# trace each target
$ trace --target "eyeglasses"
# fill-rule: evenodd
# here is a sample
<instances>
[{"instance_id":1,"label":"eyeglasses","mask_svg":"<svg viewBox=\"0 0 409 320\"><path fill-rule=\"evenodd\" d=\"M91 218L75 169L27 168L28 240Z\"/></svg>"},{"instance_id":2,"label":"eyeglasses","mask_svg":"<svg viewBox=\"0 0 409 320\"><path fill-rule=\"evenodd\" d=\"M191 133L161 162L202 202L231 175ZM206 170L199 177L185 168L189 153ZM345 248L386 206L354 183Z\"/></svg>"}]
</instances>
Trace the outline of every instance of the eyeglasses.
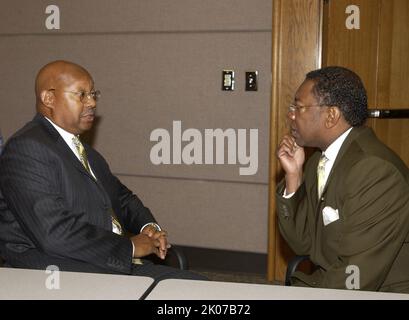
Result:
<instances>
[{"instance_id":1,"label":"eyeglasses","mask_svg":"<svg viewBox=\"0 0 409 320\"><path fill-rule=\"evenodd\" d=\"M89 92L85 91L68 91L62 90L63 92L70 93L74 94L78 96L81 102L85 102L87 98L88 99L92 99L91 98L96 101L101 97L101 92L98 90L93 90ZM48 89L51 91L55 91L58 89Z\"/></svg>"},{"instance_id":2,"label":"eyeglasses","mask_svg":"<svg viewBox=\"0 0 409 320\"><path fill-rule=\"evenodd\" d=\"M291 113L295 113L297 111L301 112L305 110L306 108L317 107L322 107L322 105L313 105L305 106L301 106L294 104L289 104L288 108L288 112Z\"/></svg>"}]
</instances>

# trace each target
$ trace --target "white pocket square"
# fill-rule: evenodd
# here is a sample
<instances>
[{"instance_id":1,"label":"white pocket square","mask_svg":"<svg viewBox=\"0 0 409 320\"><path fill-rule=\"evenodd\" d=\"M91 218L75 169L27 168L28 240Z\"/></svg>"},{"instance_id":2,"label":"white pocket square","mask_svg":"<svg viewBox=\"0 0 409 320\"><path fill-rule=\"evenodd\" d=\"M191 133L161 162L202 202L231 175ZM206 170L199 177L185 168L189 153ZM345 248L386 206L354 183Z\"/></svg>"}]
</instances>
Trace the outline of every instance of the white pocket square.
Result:
<instances>
[{"instance_id":1,"label":"white pocket square","mask_svg":"<svg viewBox=\"0 0 409 320\"><path fill-rule=\"evenodd\" d=\"M338 209L333 209L332 207L328 206L327 206L323 208L322 212L323 216L323 220L324 226L326 226L331 223L339 219L339 216Z\"/></svg>"}]
</instances>

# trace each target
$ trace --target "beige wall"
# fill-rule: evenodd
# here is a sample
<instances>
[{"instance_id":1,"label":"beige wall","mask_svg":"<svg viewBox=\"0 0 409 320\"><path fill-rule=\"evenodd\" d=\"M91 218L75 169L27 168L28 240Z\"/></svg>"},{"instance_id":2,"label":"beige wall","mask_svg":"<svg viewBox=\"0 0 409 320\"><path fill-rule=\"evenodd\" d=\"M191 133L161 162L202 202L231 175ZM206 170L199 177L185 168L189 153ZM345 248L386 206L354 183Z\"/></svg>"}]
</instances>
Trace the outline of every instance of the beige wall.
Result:
<instances>
[{"instance_id":1,"label":"beige wall","mask_svg":"<svg viewBox=\"0 0 409 320\"><path fill-rule=\"evenodd\" d=\"M113 172L150 207L161 224L167 228L173 243L204 247L265 253L267 248L268 160L269 115L271 79L271 31L272 1L268 0L123 0L119 1L83 0L61 1L1 0L0 21L0 128L6 138L34 115L33 80L38 69L50 60L63 59L74 61L86 67L94 77L96 87L104 94L97 108L100 118L93 145L107 158ZM196 128L203 132L205 128L258 129L258 170L255 176L239 176L239 165L153 165L148 157L154 142L149 141L150 133L157 128L165 128L171 133L173 120L182 120L182 129ZM61 30L47 30L44 25L47 15L43 12L48 4L57 4L61 12ZM232 92L221 92L221 73L222 69L234 69L236 73L236 90ZM244 92L244 71L259 70L259 92Z\"/></svg>"}]
</instances>

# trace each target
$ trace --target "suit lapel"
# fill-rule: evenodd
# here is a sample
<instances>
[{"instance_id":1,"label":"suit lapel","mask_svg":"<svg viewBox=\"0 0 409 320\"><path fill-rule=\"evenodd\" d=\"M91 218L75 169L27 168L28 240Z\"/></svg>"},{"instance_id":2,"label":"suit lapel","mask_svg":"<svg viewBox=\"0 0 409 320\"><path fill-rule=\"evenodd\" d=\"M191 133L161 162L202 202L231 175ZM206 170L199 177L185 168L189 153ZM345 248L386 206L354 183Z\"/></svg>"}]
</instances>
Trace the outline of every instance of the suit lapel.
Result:
<instances>
[{"instance_id":1,"label":"suit lapel","mask_svg":"<svg viewBox=\"0 0 409 320\"><path fill-rule=\"evenodd\" d=\"M104 180L104 172L105 172L104 168L101 168L101 166L100 162L97 157L94 156L95 152L91 147L84 143L84 147L87 154L89 164L96 178L96 182L99 186L103 188L103 189L105 193Z\"/></svg>"},{"instance_id":2,"label":"suit lapel","mask_svg":"<svg viewBox=\"0 0 409 320\"><path fill-rule=\"evenodd\" d=\"M104 176L104 168L101 168L100 162L97 157L94 157L95 153L88 145L84 144L84 147L87 153L88 159L89 164L97 180L93 179L97 185L100 191L109 207L113 209L113 204L108 190L105 186L107 183L104 178L105 178L106 174ZM112 229L111 220L111 219L108 220ZM119 221L122 225L123 221Z\"/></svg>"},{"instance_id":3,"label":"suit lapel","mask_svg":"<svg viewBox=\"0 0 409 320\"><path fill-rule=\"evenodd\" d=\"M318 189L317 175L317 170L316 170L320 156L320 152L315 152L311 157L312 164L312 168L314 168L314 170L312 170L311 176L312 177L307 180L312 182L310 184L308 187L308 193L312 195L311 199L313 207L317 209L318 203L318 194L317 187Z\"/></svg>"},{"instance_id":4,"label":"suit lapel","mask_svg":"<svg viewBox=\"0 0 409 320\"><path fill-rule=\"evenodd\" d=\"M94 154L90 148L89 146L84 144L84 147L87 153L88 159L89 164L96 178L96 182L97 184L106 196L109 198L106 193L106 190L103 184L103 173L102 175L103 170L100 167L99 163L95 157L93 156Z\"/></svg>"},{"instance_id":5,"label":"suit lapel","mask_svg":"<svg viewBox=\"0 0 409 320\"><path fill-rule=\"evenodd\" d=\"M366 127L354 127L349 134L342 145L337 156L334 164L328 177L327 181L323 190L322 196L325 196L325 193L332 179L333 179L334 173L340 165L347 151L351 145L352 142L360 135L364 132L370 129ZM318 161L317 164L318 166Z\"/></svg>"},{"instance_id":6,"label":"suit lapel","mask_svg":"<svg viewBox=\"0 0 409 320\"><path fill-rule=\"evenodd\" d=\"M70 161L76 169L80 171L80 172L88 177L92 180L95 181L94 177L86 170L84 166L81 162L76 156L67 144L63 139L61 136L59 140L56 144L60 152L65 159L70 159Z\"/></svg>"},{"instance_id":7,"label":"suit lapel","mask_svg":"<svg viewBox=\"0 0 409 320\"><path fill-rule=\"evenodd\" d=\"M61 155L63 159L69 159L73 166L83 174L87 175L90 179L95 180L92 176L84 167L80 160L76 156L58 132L52 125L49 121L39 114L37 114L34 119L34 121L39 122L45 129L49 134L54 141L56 148Z\"/></svg>"}]
</instances>

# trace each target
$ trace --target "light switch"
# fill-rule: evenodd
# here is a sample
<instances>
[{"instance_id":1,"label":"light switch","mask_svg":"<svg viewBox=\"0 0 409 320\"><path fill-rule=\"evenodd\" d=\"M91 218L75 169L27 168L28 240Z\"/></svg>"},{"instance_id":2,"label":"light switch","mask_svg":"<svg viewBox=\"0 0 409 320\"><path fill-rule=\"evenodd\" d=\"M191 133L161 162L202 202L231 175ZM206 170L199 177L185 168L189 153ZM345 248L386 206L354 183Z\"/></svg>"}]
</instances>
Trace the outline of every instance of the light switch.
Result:
<instances>
[{"instance_id":1,"label":"light switch","mask_svg":"<svg viewBox=\"0 0 409 320\"><path fill-rule=\"evenodd\" d=\"M258 71L253 71L249 72L246 72L245 75L245 90L248 91L256 91L258 90L258 86L257 81Z\"/></svg>"},{"instance_id":2,"label":"light switch","mask_svg":"<svg viewBox=\"0 0 409 320\"><path fill-rule=\"evenodd\" d=\"M234 71L232 70L223 70L222 73L222 90L225 91L233 91L234 89L234 81L235 83L234 76Z\"/></svg>"}]
</instances>

